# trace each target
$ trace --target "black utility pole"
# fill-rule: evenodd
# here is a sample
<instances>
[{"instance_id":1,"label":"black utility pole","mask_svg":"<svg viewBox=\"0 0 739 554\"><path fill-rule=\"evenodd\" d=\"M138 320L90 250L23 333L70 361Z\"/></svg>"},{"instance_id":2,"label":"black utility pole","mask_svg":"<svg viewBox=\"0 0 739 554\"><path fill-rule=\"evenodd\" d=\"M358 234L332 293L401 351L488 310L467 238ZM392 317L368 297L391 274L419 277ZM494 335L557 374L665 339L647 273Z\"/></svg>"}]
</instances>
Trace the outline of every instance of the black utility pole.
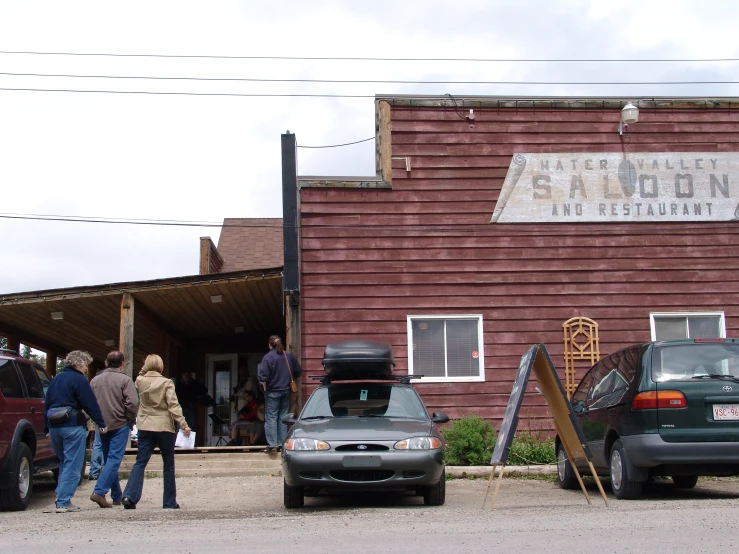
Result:
<instances>
[{"instance_id":1,"label":"black utility pole","mask_svg":"<svg viewBox=\"0 0 739 554\"><path fill-rule=\"evenodd\" d=\"M296 144L295 135L288 132L281 135L282 165L282 185L284 264L283 274L284 290L286 294L299 291L298 257L297 196L297 177Z\"/></svg>"}]
</instances>

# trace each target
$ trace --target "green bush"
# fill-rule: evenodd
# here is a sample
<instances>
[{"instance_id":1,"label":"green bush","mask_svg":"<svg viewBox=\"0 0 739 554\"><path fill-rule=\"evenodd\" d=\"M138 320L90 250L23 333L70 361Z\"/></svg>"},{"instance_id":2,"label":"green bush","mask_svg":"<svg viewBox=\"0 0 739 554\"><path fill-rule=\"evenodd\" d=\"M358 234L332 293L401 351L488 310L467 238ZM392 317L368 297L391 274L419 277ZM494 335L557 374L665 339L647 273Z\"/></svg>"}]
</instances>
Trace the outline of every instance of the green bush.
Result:
<instances>
[{"instance_id":1,"label":"green bush","mask_svg":"<svg viewBox=\"0 0 739 554\"><path fill-rule=\"evenodd\" d=\"M496 431L490 422L473 415L467 415L441 430L446 441L445 462L450 465L489 465L495 443Z\"/></svg>"},{"instance_id":2,"label":"green bush","mask_svg":"<svg viewBox=\"0 0 739 554\"><path fill-rule=\"evenodd\" d=\"M542 440L540 434L529 431L521 431L516 436L512 442L506 465L522 465L551 464L556 463L556 458L553 438L549 438Z\"/></svg>"}]
</instances>

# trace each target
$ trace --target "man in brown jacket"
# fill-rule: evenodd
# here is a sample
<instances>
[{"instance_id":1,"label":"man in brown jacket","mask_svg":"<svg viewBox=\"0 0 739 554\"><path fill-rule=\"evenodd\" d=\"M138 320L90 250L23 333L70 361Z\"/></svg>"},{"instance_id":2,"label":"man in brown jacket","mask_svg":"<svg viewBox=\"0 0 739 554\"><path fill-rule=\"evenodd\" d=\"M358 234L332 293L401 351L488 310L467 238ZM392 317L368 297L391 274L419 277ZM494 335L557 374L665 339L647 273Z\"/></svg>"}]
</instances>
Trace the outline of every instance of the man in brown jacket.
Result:
<instances>
[{"instance_id":1,"label":"man in brown jacket","mask_svg":"<svg viewBox=\"0 0 739 554\"><path fill-rule=\"evenodd\" d=\"M104 498L110 489L113 504L117 505L121 504L122 494L118 473L128 442L131 425L135 422L138 408L138 398L136 388L131 378L122 372L124 357L121 351L111 351L105 361L106 369L95 377L90 383L107 425L107 432L101 436L104 465L90 499L102 508L108 508L113 506Z\"/></svg>"}]
</instances>

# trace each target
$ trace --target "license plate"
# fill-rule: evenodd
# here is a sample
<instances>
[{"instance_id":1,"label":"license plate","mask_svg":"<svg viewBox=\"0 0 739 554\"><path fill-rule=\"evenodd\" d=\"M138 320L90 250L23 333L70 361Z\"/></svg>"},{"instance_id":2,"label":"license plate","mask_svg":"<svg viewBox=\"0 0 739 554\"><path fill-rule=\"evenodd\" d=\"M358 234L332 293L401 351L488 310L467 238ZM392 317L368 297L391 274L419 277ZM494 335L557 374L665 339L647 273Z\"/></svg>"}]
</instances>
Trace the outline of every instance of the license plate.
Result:
<instances>
[{"instance_id":1,"label":"license plate","mask_svg":"<svg viewBox=\"0 0 739 554\"><path fill-rule=\"evenodd\" d=\"M356 456L348 455L343 457L342 464L344 467L351 468L374 468L381 467L381 460L380 456L372 455Z\"/></svg>"},{"instance_id":2,"label":"license plate","mask_svg":"<svg viewBox=\"0 0 739 554\"><path fill-rule=\"evenodd\" d=\"M739 420L739 404L713 404L713 416L714 420Z\"/></svg>"}]
</instances>

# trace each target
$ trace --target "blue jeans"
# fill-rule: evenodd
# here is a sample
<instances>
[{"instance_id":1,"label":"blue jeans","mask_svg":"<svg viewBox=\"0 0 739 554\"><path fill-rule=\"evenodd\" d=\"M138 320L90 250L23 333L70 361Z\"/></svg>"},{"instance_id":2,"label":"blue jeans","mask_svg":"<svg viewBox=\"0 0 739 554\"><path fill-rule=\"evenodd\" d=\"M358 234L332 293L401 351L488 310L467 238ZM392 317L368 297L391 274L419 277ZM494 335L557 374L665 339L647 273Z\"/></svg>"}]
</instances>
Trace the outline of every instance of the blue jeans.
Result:
<instances>
[{"instance_id":1,"label":"blue jeans","mask_svg":"<svg viewBox=\"0 0 739 554\"><path fill-rule=\"evenodd\" d=\"M121 501L122 495L118 472L123 458L128 441L129 433L129 428L126 424L124 427L108 432L101 436L102 451L104 460L104 466L96 483L93 493L104 497L110 489L111 497L113 501Z\"/></svg>"},{"instance_id":2,"label":"blue jeans","mask_svg":"<svg viewBox=\"0 0 739 554\"><path fill-rule=\"evenodd\" d=\"M91 453L89 473L89 476L95 478L99 477L103 464L104 457L103 456L101 437L98 427L95 425L95 435Z\"/></svg>"},{"instance_id":3,"label":"blue jeans","mask_svg":"<svg viewBox=\"0 0 739 554\"><path fill-rule=\"evenodd\" d=\"M58 483L56 489L56 507L70 506L72 498L80 481L81 472L84 462L87 428L83 426L50 428L49 432L53 448L60 462Z\"/></svg>"},{"instance_id":4,"label":"blue jeans","mask_svg":"<svg viewBox=\"0 0 739 554\"><path fill-rule=\"evenodd\" d=\"M289 408L290 398L290 390L283 391L267 391L265 394L265 433L268 446L273 448L282 445L287 435L287 426L280 419L287 414Z\"/></svg>"},{"instance_id":5,"label":"blue jeans","mask_svg":"<svg viewBox=\"0 0 739 554\"><path fill-rule=\"evenodd\" d=\"M174 450L176 435L170 432L158 432L138 430L138 448L136 461L132 469L122 497L128 497L135 505L139 502L142 495L146 467L155 447L159 447L163 462L163 478L164 482L163 501L163 508L173 508L177 506L176 497Z\"/></svg>"}]
</instances>

